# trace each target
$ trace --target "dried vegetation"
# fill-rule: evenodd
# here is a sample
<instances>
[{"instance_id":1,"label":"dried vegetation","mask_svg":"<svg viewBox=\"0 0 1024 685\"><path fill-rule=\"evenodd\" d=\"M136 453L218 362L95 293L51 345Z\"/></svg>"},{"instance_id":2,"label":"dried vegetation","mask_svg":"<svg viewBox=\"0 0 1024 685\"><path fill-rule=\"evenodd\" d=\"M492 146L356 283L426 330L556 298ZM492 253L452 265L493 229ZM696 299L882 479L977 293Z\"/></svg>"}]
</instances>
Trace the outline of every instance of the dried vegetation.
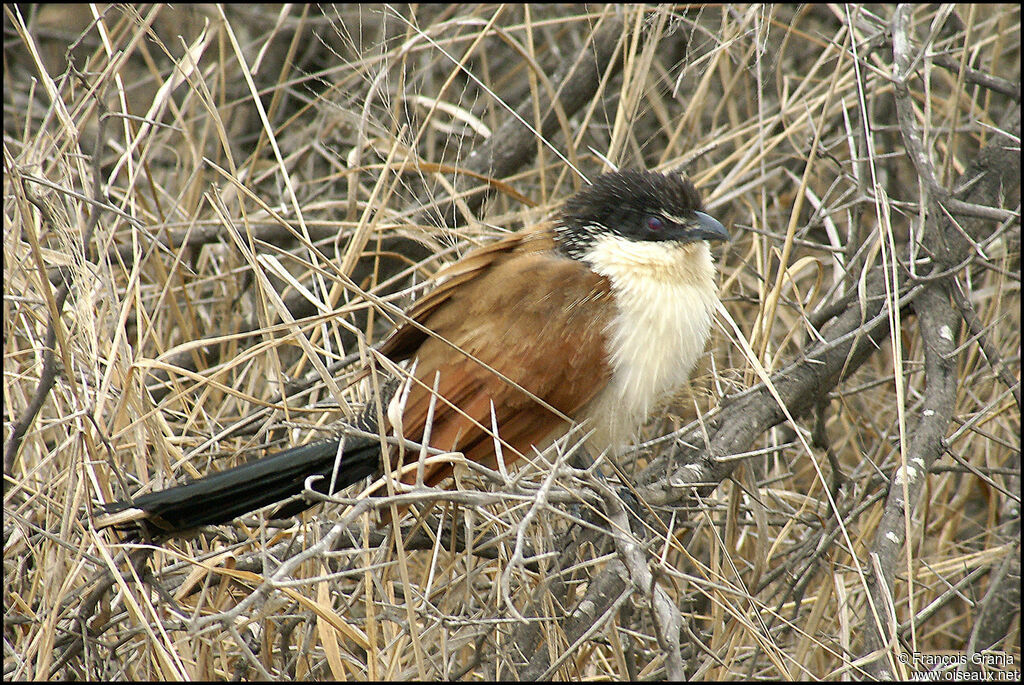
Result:
<instances>
[{"instance_id":1,"label":"dried vegetation","mask_svg":"<svg viewBox=\"0 0 1024 685\"><path fill-rule=\"evenodd\" d=\"M913 653L979 661L972 669L1019 670L1020 436L1020 7L998 6L437 6L4 6L4 679L153 679L822 678L902 677L930 668ZM459 469L451 491L416 491L417 513L379 526L389 498L323 505L286 530L255 516L158 547L134 547L90 525L98 504L169 484L317 436L373 400L372 383L352 383L393 319L428 275L466 250L542 216L608 161L622 166L687 170L736 239L719 253L724 311L693 390L645 430L642 448L587 470L561 445L507 475Z\"/></svg>"}]
</instances>

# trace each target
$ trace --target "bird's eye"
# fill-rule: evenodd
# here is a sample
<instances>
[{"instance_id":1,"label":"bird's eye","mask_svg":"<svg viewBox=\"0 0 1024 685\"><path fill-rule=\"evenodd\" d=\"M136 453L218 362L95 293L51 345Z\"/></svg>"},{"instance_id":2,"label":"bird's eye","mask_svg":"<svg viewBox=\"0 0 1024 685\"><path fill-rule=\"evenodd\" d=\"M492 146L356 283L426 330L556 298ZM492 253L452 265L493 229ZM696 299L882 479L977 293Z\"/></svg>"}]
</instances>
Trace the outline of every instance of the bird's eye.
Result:
<instances>
[{"instance_id":1,"label":"bird's eye","mask_svg":"<svg viewBox=\"0 0 1024 685\"><path fill-rule=\"evenodd\" d=\"M648 216L646 219L646 225L648 229L652 232L658 232L662 231L665 227L664 222L660 217L656 216Z\"/></svg>"}]
</instances>

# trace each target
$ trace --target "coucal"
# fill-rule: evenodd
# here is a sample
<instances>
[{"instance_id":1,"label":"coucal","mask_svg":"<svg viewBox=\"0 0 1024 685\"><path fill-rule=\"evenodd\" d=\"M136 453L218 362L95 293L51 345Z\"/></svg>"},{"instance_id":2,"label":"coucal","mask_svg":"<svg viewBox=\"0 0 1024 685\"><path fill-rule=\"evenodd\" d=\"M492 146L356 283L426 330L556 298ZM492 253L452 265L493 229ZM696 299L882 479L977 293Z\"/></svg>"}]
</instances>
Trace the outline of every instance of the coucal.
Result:
<instances>
[{"instance_id":1,"label":"coucal","mask_svg":"<svg viewBox=\"0 0 1024 685\"><path fill-rule=\"evenodd\" d=\"M435 287L407 310L408 318L386 338L379 351L395 362L409 361L410 378L388 403L385 431L422 443L432 403L429 445L495 468L495 424L506 464L550 444L576 422L587 422L588 448L597 451L625 446L658 403L681 388L706 345L717 300L715 269L708 242L729 240L725 227L704 212L695 186L681 174L624 170L605 174L567 200L553 219L475 250L438 273ZM290 516L313 505L299 496L309 476L321 476L312 487L323 492L340 490L382 470L380 440L347 437L339 456L342 437L299 446L180 486L111 504L96 525L158 535L229 521L242 514L292 498L274 516ZM450 464L433 465L424 470L424 483L434 486L452 473ZM405 450L409 461L419 458L417 450Z\"/></svg>"}]
</instances>

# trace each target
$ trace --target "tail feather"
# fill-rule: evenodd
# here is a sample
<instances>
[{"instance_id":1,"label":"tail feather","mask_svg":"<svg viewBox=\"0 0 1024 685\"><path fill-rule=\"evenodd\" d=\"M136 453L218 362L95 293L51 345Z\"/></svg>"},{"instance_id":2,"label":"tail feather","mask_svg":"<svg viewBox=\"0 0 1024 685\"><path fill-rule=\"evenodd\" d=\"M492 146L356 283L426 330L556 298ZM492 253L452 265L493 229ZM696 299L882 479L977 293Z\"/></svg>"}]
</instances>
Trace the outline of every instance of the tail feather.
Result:
<instances>
[{"instance_id":1,"label":"tail feather","mask_svg":"<svg viewBox=\"0 0 1024 685\"><path fill-rule=\"evenodd\" d=\"M314 476L323 476L313 483L313 489L326 494L329 488L340 440L334 439L300 446L172 488L107 505L107 514L97 520L98 527L113 527L123 530L156 534L174 533L199 526L225 523L241 515L288 499L303 492L307 478ZM353 442L347 439L336 477L334 492L357 482L379 470L379 445L369 440ZM297 514L313 505L300 499L283 505L273 515L281 518ZM117 512L134 512L131 517L118 516Z\"/></svg>"}]
</instances>

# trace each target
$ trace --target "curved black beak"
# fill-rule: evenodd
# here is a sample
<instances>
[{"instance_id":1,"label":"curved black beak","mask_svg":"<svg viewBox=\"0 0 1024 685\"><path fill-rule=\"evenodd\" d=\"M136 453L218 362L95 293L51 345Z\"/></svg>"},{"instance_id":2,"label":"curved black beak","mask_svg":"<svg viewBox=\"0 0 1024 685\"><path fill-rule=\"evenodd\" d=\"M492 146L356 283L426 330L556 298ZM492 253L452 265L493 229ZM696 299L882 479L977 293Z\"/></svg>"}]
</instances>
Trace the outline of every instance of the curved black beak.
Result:
<instances>
[{"instance_id":1,"label":"curved black beak","mask_svg":"<svg viewBox=\"0 0 1024 685\"><path fill-rule=\"evenodd\" d=\"M726 229L719 221L707 214L699 211L694 212L697 219L697 226L692 232L699 239L710 241L730 241L730 236Z\"/></svg>"}]
</instances>

